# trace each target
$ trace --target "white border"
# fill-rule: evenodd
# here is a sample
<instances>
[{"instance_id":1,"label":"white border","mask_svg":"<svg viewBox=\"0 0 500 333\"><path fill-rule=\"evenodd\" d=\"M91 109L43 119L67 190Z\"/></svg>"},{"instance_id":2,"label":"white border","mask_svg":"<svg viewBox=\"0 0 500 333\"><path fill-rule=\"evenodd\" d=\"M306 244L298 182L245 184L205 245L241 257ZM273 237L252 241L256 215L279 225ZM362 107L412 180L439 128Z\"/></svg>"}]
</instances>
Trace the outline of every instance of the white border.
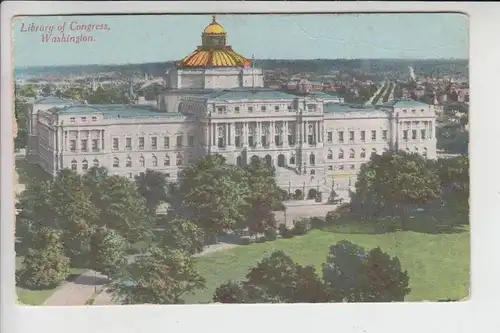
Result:
<instances>
[{"instance_id":1,"label":"white border","mask_svg":"<svg viewBox=\"0 0 500 333\"><path fill-rule=\"evenodd\" d=\"M1 192L1 236L2 241L1 258L2 267L1 276L1 331L11 333L19 332L26 333L40 331L80 333L99 332L113 333L159 331L192 332L212 329L220 332L291 331L304 332L314 328L339 332L451 332L455 333L472 331L497 332L500 325L494 320L499 308L500 242L496 240L500 230L500 222L496 217L496 205L499 200L499 178L495 161L498 157L498 127L500 115L497 98L500 51L497 35L500 30L500 8L496 3L392 2L205 2L35 2L2 2L1 31L2 48L1 59L1 112ZM15 15L51 14L116 13L189 13L194 11L210 13L269 12L415 11L465 11L470 17L470 42L471 126L473 137L471 141L471 168L472 190L471 194L472 244L472 295L470 301L457 303L345 304L309 305L268 305L248 306L222 305L99 307L71 307L63 308L13 307L14 263L12 234L13 200L12 173L13 164L12 123L12 111L11 18Z\"/></svg>"}]
</instances>

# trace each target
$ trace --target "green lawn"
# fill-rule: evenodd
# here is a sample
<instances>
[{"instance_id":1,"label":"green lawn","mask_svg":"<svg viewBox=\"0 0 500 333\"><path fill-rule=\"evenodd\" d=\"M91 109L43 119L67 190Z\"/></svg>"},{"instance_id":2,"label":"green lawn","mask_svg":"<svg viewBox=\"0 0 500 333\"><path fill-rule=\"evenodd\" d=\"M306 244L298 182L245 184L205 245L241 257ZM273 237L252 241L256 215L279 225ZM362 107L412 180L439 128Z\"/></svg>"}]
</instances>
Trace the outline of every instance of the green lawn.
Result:
<instances>
[{"instance_id":1,"label":"green lawn","mask_svg":"<svg viewBox=\"0 0 500 333\"><path fill-rule=\"evenodd\" d=\"M207 279L206 289L185 297L187 303L194 303L210 301L216 287L227 280L242 280L248 271L252 267L265 256L276 250L282 250L300 264L305 265L314 265L321 276L321 265L326 259L329 246L345 239L370 249L379 246L388 253L399 258L404 269L408 271L412 292L407 296L406 301L420 301L424 300L435 301L442 299L460 299L468 295L470 279L470 258L469 235L468 227L435 234L410 231L381 232L378 228L361 228L354 223L348 230L312 230L307 235L299 236L289 239L282 239L272 242L242 246L204 256L196 260L199 273Z\"/></svg>"},{"instance_id":2,"label":"green lawn","mask_svg":"<svg viewBox=\"0 0 500 333\"><path fill-rule=\"evenodd\" d=\"M16 292L18 296L18 300L22 303L28 305L40 305L57 290L57 288L42 290L32 290L16 286ZM75 268L71 268L70 275L67 280L71 280L77 277L87 271L87 269ZM20 269L22 262L22 257L16 257L16 269Z\"/></svg>"}]
</instances>

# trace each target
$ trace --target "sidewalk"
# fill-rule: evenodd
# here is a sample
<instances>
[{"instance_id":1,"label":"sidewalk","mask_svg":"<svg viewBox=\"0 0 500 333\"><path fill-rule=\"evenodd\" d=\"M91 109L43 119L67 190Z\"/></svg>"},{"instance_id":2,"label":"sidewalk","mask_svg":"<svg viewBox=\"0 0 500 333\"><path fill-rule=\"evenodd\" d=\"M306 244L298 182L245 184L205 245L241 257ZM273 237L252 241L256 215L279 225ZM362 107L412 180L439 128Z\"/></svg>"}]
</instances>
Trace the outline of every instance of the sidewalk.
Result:
<instances>
[{"instance_id":1,"label":"sidewalk","mask_svg":"<svg viewBox=\"0 0 500 333\"><path fill-rule=\"evenodd\" d=\"M42 305L55 306L86 305L85 304L89 298L90 299L95 292L99 292L107 281L107 279L102 275L91 270L81 275L73 281L65 283L58 288Z\"/></svg>"}]
</instances>

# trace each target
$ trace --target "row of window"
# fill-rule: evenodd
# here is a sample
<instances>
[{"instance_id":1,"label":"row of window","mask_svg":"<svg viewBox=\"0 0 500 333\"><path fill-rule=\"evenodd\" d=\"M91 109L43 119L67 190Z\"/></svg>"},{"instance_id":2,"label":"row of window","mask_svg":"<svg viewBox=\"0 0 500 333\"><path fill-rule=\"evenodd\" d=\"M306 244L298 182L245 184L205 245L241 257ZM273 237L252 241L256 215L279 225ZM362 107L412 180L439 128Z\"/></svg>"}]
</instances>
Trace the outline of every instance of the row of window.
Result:
<instances>
[{"instance_id":1,"label":"row of window","mask_svg":"<svg viewBox=\"0 0 500 333\"><path fill-rule=\"evenodd\" d=\"M232 111L227 107L223 106L219 106L218 108L217 106L217 112L220 114ZM245 109L250 113L253 113L255 109L254 106L249 106ZM232 109L235 113L239 113L242 107L236 106ZM269 110L267 106L261 106L260 109L261 112L265 112ZM274 106L274 111L277 112L281 111L283 109L278 106ZM292 105L288 105L287 107L287 111L293 111Z\"/></svg>"},{"instance_id":2,"label":"row of window","mask_svg":"<svg viewBox=\"0 0 500 333\"><path fill-rule=\"evenodd\" d=\"M79 118L81 122L87 122L87 117L85 116L83 116ZM70 117L69 120L70 118L70 123L76 123L76 117ZM93 122L97 121L97 116L92 116L91 119L92 123Z\"/></svg>"},{"instance_id":3,"label":"row of window","mask_svg":"<svg viewBox=\"0 0 500 333\"><path fill-rule=\"evenodd\" d=\"M361 148L359 157L363 159L369 157L368 155L367 157L366 149L362 148ZM353 159L356 158L355 150L350 148L349 153L349 159ZM345 158L343 149L340 149L338 153L338 159L343 159ZM333 154L332 150L328 150L327 157L328 161L333 159ZM424 147L422 153L425 158L427 155L427 148ZM377 154L377 149L373 148L371 152ZM415 151L417 153L419 153L419 150L416 146ZM410 151L407 147L407 152L411 152ZM385 152L386 148L384 148Z\"/></svg>"},{"instance_id":4,"label":"row of window","mask_svg":"<svg viewBox=\"0 0 500 333\"><path fill-rule=\"evenodd\" d=\"M417 129L413 129L411 132L411 139L415 140L419 139L423 140L432 138L427 132L426 129L421 129L419 134ZM363 130L359 132L359 142L367 142L367 131ZM344 131L338 131L337 136L337 143L345 143L345 138ZM348 131L348 141L353 142L357 141L356 135L356 131ZM373 142L378 141L377 130L370 130L370 140ZM381 130L381 139L387 142L388 138L388 130ZM333 143L333 132L328 130L327 135L327 143ZM402 130L402 137L405 141L409 139L409 130Z\"/></svg>"},{"instance_id":5,"label":"row of window","mask_svg":"<svg viewBox=\"0 0 500 333\"><path fill-rule=\"evenodd\" d=\"M151 150L157 150L159 145L158 144L158 137L150 137L150 146ZM138 137L137 148L141 150L145 149L145 137ZM112 145L112 150L120 150L120 142L119 138L113 138ZM163 137L163 149L169 149L171 146L170 137ZM176 138L176 148L183 148L183 136L179 134ZM132 138L128 136L125 140L125 150L132 150ZM188 147L195 147L196 142L195 141L195 137L192 135L188 135Z\"/></svg>"},{"instance_id":6,"label":"row of window","mask_svg":"<svg viewBox=\"0 0 500 333\"><path fill-rule=\"evenodd\" d=\"M176 156L176 165L180 167L183 163L182 155L179 152ZM158 167L159 163L158 161L158 157L152 155L151 162L151 167ZM115 168L119 168L121 164L119 157L114 157L112 166ZM85 158L81 163L81 170L89 170L89 163ZM163 166L171 166L171 161L169 156L165 155L163 159ZM139 167L146 167L146 159L142 156L138 159ZM131 157L127 157L125 160L125 167L133 167L133 162ZM78 163L74 158L71 162L71 170L77 170L78 166ZM99 167L99 163L98 159L93 159L93 166Z\"/></svg>"}]
</instances>

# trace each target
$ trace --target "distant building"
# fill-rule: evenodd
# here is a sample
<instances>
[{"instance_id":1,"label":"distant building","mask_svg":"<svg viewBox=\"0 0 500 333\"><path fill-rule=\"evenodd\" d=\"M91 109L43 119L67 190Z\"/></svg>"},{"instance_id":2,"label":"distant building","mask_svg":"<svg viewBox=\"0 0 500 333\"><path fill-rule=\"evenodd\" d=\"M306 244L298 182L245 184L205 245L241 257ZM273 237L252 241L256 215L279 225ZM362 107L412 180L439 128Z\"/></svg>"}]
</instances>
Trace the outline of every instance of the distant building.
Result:
<instances>
[{"instance_id":1,"label":"distant building","mask_svg":"<svg viewBox=\"0 0 500 333\"><path fill-rule=\"evenodd\" d=\"M400 149L421 154L430 158L436 158L435 113L433 106L410 100L398 100L375 107L347 106L339 96L313 90L314 84L306 80L299 81L299 93L288 93L264 88L263 71L254 67L253 62L235 52L226 42L226 31L214 18L202 33L202 45L182 60L165 75L165 91L158 96L155 106L138 104L126 105L87 105L76 102L49 97L35 102L30 110L28 159L53 175L63 168L84 172L92 166L106 166L111 173L131 177L151 169L166 173L171 180L175 180L179 171L203 156L221 153L230 163L245 165L255 156L264 158L268 164L276 167L278 185L291 192L315 190L330 191L333 179L337 185L353 181L362 164L368 161L372 153L379 154L388 149Z\"/></svg>"}]
</instances>

